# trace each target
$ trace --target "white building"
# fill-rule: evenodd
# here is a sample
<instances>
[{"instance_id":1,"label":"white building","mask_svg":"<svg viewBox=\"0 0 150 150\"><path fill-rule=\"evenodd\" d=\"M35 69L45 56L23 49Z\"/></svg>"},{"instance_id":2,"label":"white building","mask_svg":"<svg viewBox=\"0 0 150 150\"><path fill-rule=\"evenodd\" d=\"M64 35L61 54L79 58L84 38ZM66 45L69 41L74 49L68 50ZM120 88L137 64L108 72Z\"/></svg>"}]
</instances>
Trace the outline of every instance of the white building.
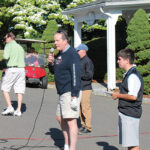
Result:
<instances>
[{"instance_id":1,"label":"white building","mask_svg":"<svg viewBox=\"0 0 150 150\"><path fill-rule=\"evenodd\" d=\"M69 19L69 15L73 15L74 17L74 47L77 47L81 42L82 33L81 32L82 23L85 21L88 25L92 25L96 19L100 19L102 18L106 19L107 25L107 75L108 73L107 80L107 86L108 90L112 90L112 89L116 88L116 48L115 41L116 43L115 34L115 26L119 16L123 15L127 22L129 21L135 11L140 8L145 9L147 12L150 11L150 0L97 0L97 1L79 6L65 11L63 12L62 13L68 16Z\"/></svg>"}]
</instances>

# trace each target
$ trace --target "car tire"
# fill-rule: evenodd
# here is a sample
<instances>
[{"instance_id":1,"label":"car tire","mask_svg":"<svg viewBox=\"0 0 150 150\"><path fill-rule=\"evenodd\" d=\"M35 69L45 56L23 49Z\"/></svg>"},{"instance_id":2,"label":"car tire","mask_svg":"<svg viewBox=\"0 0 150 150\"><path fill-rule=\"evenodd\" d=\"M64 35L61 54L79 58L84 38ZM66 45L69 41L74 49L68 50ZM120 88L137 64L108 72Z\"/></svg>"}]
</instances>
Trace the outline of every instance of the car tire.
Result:
<instances>
[{"instance_id":1,"label":"car tire","mask_svg":"<svg viewBox=\"0 0 150 150\"><path fill-rule=\"evenodd\" d=\"M42 84L41 82L41 86L43 89L47 89L48 83L47 77L45 75L44 78L43 76L41 80Z\"/></svg>"}]
</instances>

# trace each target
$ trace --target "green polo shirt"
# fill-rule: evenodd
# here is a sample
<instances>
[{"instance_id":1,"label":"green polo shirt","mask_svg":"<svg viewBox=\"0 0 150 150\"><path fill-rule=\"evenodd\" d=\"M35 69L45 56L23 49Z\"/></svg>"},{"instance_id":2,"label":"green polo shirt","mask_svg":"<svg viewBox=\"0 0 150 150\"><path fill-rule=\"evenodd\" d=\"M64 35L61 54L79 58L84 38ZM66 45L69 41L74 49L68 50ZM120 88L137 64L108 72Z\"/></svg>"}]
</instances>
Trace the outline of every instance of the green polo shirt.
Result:
<instances>
[{"instance_id":1,"label":"green polo shirt","mask_svg":"<svg viewBox=\"0 0 150 150\"><path fill-rule=\"evenodd\" d=\"M21 68L25 67L24 56L25 58L24 54L25 56L23 48L14 40L6 44L5 48L4 49L4 53L3 58L7 60L7 67L11 67L13 66Z\"/></svg>"}]
</instances>

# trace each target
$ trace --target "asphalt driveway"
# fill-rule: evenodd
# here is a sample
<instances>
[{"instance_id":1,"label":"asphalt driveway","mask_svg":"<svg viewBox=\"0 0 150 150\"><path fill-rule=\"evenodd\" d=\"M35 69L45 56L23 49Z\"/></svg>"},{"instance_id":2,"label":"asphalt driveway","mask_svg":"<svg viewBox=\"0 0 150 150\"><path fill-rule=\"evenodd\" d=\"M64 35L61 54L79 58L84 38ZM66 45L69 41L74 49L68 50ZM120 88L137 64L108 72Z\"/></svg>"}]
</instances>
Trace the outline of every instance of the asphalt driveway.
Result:
<instances>
[{"instance_id":1,"label":"asphalt driveway","mask_svg":"<svg viewBox=\"0 0 150 150\"><path fill-rule=\"evenodd\" d=\"M56 89L52 88L44 90L39 88L27 88L24 96L22 108L23 113L21 117L7 116L0 116L0 150L59 150L63 145L64 140L58 123L55 118L55 114L57 103L57 96ZM79 135L79 138L77 146L77 150L126 150L118 145L117 127L118 121L117 101L114 101L109 97L95 95L93 94L91 99L92 111L92 119L93 131L87 134ZM143 104L143 114L141 119L140 132L140 144L142 150L149 150L150 144L150 109L150 104ZM0 105L1 112L6 106L4 99L0 91L1 98ZM13 105L16 109L17 103L16 95L11 92L11 96Z\"/></svg>"}]
</instances>

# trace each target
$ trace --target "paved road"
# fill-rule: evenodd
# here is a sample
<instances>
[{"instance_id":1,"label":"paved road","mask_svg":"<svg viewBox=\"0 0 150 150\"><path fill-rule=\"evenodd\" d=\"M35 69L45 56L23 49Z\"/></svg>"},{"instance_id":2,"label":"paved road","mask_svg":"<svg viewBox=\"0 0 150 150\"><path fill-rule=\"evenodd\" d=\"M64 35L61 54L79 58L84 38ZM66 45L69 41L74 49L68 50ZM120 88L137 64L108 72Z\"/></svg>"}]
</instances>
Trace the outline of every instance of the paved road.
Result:
<instances>
[{"instance_id":1,"label":"paved road","mask_svg":"<svg viewBox=\"0 0 150 150\"><path fill-rule=\"evenodd\" d=\"M56 103L57 95L55 89L49 89L45 90L45 91L39 88L27 88L26 93L24 97L22 110L24 114L20 117L8 116L0 116L0 150L59 150L63 145L63 137L59 126L55 118L55 114L57 102ZM92 104L93 114L92 122L93 126L93 132L89 134L81 135L80 134L77 146L77 150L126 150L118 145L117 126L117 101L113 101L111 98L97 95L92 95L91 106ZM140 133L140 142L142 150L150 150L150 104L143 104L143 115L141 120ZM0 93L1 97L0 106L1 111L6 105L2 96L2 93ZM11 93L12 101L15 108L16 106L16 94Z\"/></svg>"}]
</instances>

